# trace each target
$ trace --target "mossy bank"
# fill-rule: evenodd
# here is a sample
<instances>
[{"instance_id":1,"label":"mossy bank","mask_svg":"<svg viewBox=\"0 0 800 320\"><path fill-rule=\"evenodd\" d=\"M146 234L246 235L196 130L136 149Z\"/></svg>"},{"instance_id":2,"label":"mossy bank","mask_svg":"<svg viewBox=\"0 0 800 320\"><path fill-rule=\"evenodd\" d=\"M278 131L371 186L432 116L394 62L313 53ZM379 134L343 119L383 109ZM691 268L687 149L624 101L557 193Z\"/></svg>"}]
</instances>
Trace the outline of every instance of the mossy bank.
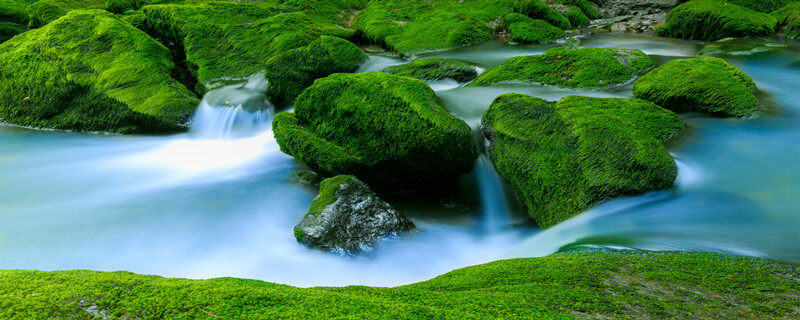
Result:
<instances>
[{"instance_id":1,"label":"mossy bank","mask_svg":"<svg viewBox=\"0 0 800 320\"><path fill-rule=\"evenodd\" d=\"M558 253L541 258L503 260L453 271L430 280L400 287L388 288L355 286L336 288L299 288L253 280L226 278L203 280L173 279L122 272L73 271L40 272L34 271L0 271L0 317L7 319L40 319L44 318L107 319L319 319L342 318L369 319L484 319L488 318L529 319L587 319L610 318L639 319L790 319L799 317L800 269L763 260L710 254L680 253L595 252Z\"/></svg>"}]
</instances>

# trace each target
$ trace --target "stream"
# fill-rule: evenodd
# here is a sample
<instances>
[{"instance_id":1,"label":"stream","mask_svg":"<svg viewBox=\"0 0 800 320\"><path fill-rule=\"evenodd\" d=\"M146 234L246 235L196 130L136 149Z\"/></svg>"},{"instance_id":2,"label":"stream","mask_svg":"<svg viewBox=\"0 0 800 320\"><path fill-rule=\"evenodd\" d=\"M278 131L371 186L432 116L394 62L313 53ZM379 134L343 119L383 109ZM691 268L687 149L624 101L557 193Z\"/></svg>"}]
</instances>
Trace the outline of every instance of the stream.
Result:
<instances>
[{"instance_id":1,"label":"stream","mask_svg":"<svg viewBox=\"0 0 800 320\"><path fill-rule=\"evenodd\" d=\"M248 81L209 92L200 103L189 132L165 136L124 136L35 130L0 124L0 269L64 270L68 269L117 270L184 278L241 277L299 286L340 285L402 285L426 279L458 268L504 258L541 256L577 246L723 252L770 258L800 264L800 65L789 66L800 59L796 43L787 48L750 56L722 57L752 76L771 111L756 119L719 119L691 114L683 115L689 127L685 135L668 148L679 163L679 176L674 189L608 201L543 232L525 222L525 213L483 153L472 170L447 196L408 195L389 200L418 226L416 231L382 241L374 250L353 258L309 249L297 243L291 232L317 194L296 179L295 173L304 168L280 151L269 127L275 110L265 97L266 80L257 76ZM587 91L541 86L466 87L448 80L429 83L450 112L478 130L481 116L497 94L517 92L552 100L574 94L604 97L632 97L630 85L603 91ZM581 47L637 48L661 62L695 55L700 42L658 38L644 34L598 34L582 39ZM542 53L552 45L507 45L491 42L473 47L425 55L469 61L481 72L514 56ZM375 71L405 61L375 54L358 71Z\"/></svg>"}]
</instances>

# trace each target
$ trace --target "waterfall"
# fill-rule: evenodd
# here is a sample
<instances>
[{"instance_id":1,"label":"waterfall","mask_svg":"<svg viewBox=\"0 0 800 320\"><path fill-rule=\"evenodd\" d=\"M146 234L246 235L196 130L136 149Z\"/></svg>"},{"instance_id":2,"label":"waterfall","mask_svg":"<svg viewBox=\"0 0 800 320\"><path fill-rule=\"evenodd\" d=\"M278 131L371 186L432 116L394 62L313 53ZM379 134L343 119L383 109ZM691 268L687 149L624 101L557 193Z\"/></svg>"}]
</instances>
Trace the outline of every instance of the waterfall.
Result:
<instances>
[{"instance_id":1,"label":"waterfall","mask_svg":"<svg viewBox=\"0 0 800 320\"><path fill-rule=\"evenodd\" d=\"M510 223L510 207L504 187L504 184L487 155L483 154L480 157L476 166L476 171L483 212L483 216L480 223L482 228L489 234L497 233L508 227Z\"/></svg>"},{"instance_id":2,"label":"waterfall","mask_svg":"<svg viewBox=\"0 0 800 320\"><path fill-rule=\"evenodd\" d=\"M209 92L204 96L193 118L191 132L194 136L203 139L233 139L250 137L265 132L270 128L272 115L274 109L267 99L266 94L267 83L263 75L259 75L242 84L226 86Z\"/></svg>"}]
</instances>

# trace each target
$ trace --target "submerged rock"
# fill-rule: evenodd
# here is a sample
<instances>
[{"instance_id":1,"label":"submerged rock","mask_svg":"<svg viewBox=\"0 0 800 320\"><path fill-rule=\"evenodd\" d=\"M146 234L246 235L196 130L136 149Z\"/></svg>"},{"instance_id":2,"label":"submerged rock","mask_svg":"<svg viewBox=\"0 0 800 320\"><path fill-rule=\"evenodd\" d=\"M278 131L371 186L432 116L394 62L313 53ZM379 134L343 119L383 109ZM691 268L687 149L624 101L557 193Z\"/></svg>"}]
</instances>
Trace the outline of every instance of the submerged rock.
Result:
<instances>
[{"instance_id":1,"label":"submerged rock","mask_svg":"<svg viewBox=\"0 0 800 320\"><path fill-rule=\"evenodd\" d=\"M713 57L695 58L673 60L655 69L642 77L634 83L633 92L635 97L650 101L676 112L700 112L715 116L730 117L747 117L757 115L763 110L763 106L759 103L754 93L756 89L755 83L741 70L719 58Z\"/></svg>"},{"instance_id":2,"label":"submerged rock","mask_svg":"<svg viewBox=\"0 0 800 320\"><path fill-rule=\"evenodd\" d=\"M334 73L347 73L354 72L367 57L358 47L346 40L334 37L322 36L307 46L287 51L272 58L267 62L265 74L269 84L268 94L272 103L289 104L306 88L312 84L316 79L325 77Z\"/></svg>"},{"instance_id":3,"label":"submerged rock","mask_svg":"<svg viewBox=\"0 0 800 320\"><path fill-rule=\"evenodd\" d=\"M600 98L569 96L557 102L550 102L536 97L518 94L505 94L496 98L482 118L483 132L488 141L489 154L498 172L513 188L517 197L527 208L530 215L540 227L547 228L567 219L603 200L626 195L632 195L671 187L677 175L677 166L663 144L684 129L684 122L679 116L652 103L636 99Z\"/></svg>"},{"instance_id":4,"label":"submerged rock","mask_svg":"<svg viewBox=\"0 0 800 320\"><path fill-rule=\"evenodd\" d=\"M787 46L785 45L772 42L754 41L747 39L725 38L714 42L705 43L699 51L697 55L730 55L734 56L749 55L772 51Z\"/></svg>"},{"instance_id":5,"label":"submerged rock","mask_svg":"<svg viewBox=\"0 0 800 320\"><path fill-rule=\"evenodd\" d=\"M521 83L544 84L566 87L583 87L592 88L605 87L622 84L647 71L655 65L654 61L640 50L634 49L600 48L590 48L570 49L562 47L556 47L548 50L543 55L538 55L514 57L503 63L492 68L479 76L471 85L476 86L489 86L510 83Z\"/></svg>"},{"instance_id":6,"label":"submerged rock","mask_svg":"<svg viewBox=\"0 0 800 320\"><path fill-rule=\"evenodd\" d=\"M426 81L433 81L447 79L452 79L461 82L468 82L474 79L478 74L475 66L462 61L439 58L429 58L416 60L405 64L393 66L386 68L381 71L388 73L415 78Z\"/></svg>"},{"instance_id":7,"label":"submerged rock","mask_svg":"<svg viewBox=\"0 0 800 320\"><path fill-rule=\"evenodd\" d=\"M26 32L0 45L0 118L19 125L36 127L85 131L103 131L123 133L148 133L182 130L199 102L195 95L170 76L174 67L169 50L143 32L102 10L76 10L44 27Z\"/></svg>"},{"instance_id":8,"label":"submerged rock","mask_svg":"<svg viewBox=\"0 0 800 320\"><path fill-rule=\"evenodd\" d=\"M353 176L340 175L323 180L320 185L320 192L318 196L312 203L308 212L294 229L294 234L298 242L311 247L337 252L354 254L369 248L379 239L413 229L415 224L392 208L389 204L382 200L364 183Z\"/></svg>"},{"instance_id":9,"label":"submerged rock","mask_svg":"<svg viewBox=\"0 0 800 320\"><path fill-rule=\"evenodd\" d=\"M774 33L777 20L772 16L732 4L713 0L693 0L682 4L671 10L666 17L665 24L655 29L658 36L705 40L716 40L729 37L764 36Z\"/></svg>"},{"instance_id":10,"label":"submerged rock","mask_svg":"<svg viewBox=\"0 0 800 320\"><path fill-rule=\"evenodd\" d=\"M432 183L439 183L470 171L477 156L472 138L471 130L465 122L449 114L439 103L434 93L427 84L417 79L378 72L367 72L356 74L335 74L317 81L295 100L295 113L280 113L275 116L273 123L275 137L282 150L324 176L344 174L353 174L374 186L405 185L425 186Z\"/></svg>"},{"instance_id":11,"label":"submerged rock","mask_svg":"<svg viewBox=\"0 0 800 320\"><path fill-rule=\"evenodd\" d=\"M507 31L509 40L513 42L526 44L529 43L549 43L566 36L565 32L543 20L533 19L523 15L515 13L511 13L503 17L502 22L504 27Z\"/></svg>"}]
</instances>

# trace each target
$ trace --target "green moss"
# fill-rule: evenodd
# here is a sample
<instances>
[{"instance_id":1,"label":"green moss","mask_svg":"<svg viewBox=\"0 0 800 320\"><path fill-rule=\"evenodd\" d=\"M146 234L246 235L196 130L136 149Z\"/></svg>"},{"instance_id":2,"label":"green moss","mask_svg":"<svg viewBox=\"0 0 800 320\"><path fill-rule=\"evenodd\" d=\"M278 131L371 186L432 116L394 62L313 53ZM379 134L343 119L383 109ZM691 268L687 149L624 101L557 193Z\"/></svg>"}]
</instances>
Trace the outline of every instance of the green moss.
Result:
<instances>
[{"instance_id":1,"label":"green moss","mask_svg":"<svg viewBox=\"0 0 800 320\"><path fill-rule=\"evenodd\" d=\"M732 4L740 6L756 11L765 13L769 13L779 9L793 3L797 3L799 0L716 0L721 2L726 3Z\"/></svg>"},{"instance_id":2,"label":"green moss","mask_svg":"<svg viewBox=\"0 0 800 320\"><path fill-rule=\"evenodd\" d=\"M509 40L518 43L546 43L555 41L557 39L565 37L566 33L562 30L549 24L549 23L543 20L533 19L521 14L513 13L504 16L502 22L509 35Z\"/></svg>"},{"instance_id":3,"label":"green moss","mask_svg":"<svg viewBox=\"0 0 800 320\"><path fill-rule=\"evenodd\" d=\"M777 20L768 14L758 12L729 3L723 3L713 0L692 0L673 9L668 13L664 24L654 30L658 36L705 40L716 40L728 37L764 36L774 33Z\"/></svg>"},{"instance_id":4,"label":"green moss","mask_svg":"<svg viewBox=\"0 0 800 320\"><path fill-rule=\"evenodd\" d=\"M266 65L266 77L269 83L269 94L271 102L281 104L290 104L306 88L312 84L315 79L322 78L334 73L345 73L354 72L367 57L358 47L345 39L323 36L306 46L288 51L271 58Z\"/></svg>"},{"instance_id":5,"label":"green moss","mask_svg":"<svg viewBox=\"0 0 800 320\"><path fill-rule=\"evenodd\" d=\"M676 112L700 112L716 116L733 117L746 117L758 114L763 108L754 95L756 88L755 83L742 71L719 58L711 57L673 60L643 76L633 84L633 94L638 98L650 101Z\"/></svg>"},{"instance_id":6,"label":"green moss","mask_svg":"<svg viewBox=\"0 0 800 320\"><path fill-rule=\"evenodd\" d=\"M44 27L24 33L0 45L0 117L13 123L26 126L87 131L104 131L128 133L176 131L187 122L198 102L193 94L170 76L173 66L169 50L141 31L101 10L76 10Z\"/></svg>"},{"instance_id":7,"label":"green moss","mask_svg":"<svg viewBox=\"0 0 800 320\"><path fill-rule=\"evenodd\" d=\"M447 79L452 79L461 82L468 82L477 77L477 72L474 66L466 62L455 60L439 58L430 58L428 59L420 59L404 64L386 68L381 71L401 76L416 78L422 80L431 81Z\"/></svg>"},{"instance_id":8,"label":"green moss","mask_svg":"<svg viewBox=\"0 0 800 320\"><path fill-rule=\"evenodd\" d=\"M786 6L771 13L778 21L778 25L783 27L784 34L787 38L794 39L800 39L800 2L796 2Z\"/></svg>"},{"instance_id":9,"label":"green moss","mask_svg":"<svg viewBox=\"0 0 800 320\"><path fill-rule=\"evenodd\" d=\"M318 80L295 100L295 114L277 114L273 122L274 133L282 151L293 156L323 176L331 176L341 174L354 174L374 187L385 185L422 185L453 177L471 170L476 154L470 129L465 122L448 114L438 102L432 90L421 80L376 72L354 74L336 74Z\"/></svg>"},{"instance_id":10,"label":"green moss","mask_svg":"<svg viewBox=\"0 0 800 320\"><path fill-rule=\"evenodd\" d=\"M124 13L131 10L138 10L146 4L150 2L147 0L106 0L105 9L113 13L120 14Z\"/></svg>"},{"instance_id":11,"label":"green moss","mask_svg":"<svg viewBox=\"0 0 800 320\"><path fill-rule=\"evenodd\" d=\"M590 18L585 15L581 10L581 9L575 6L569 6L568 9L567 17L571 24L576 27L587 26L590 22Z\"/></svg>"},{"instance_id":12,"label":"green moss","mask_svg":"<svg viewBox=\"0 0 800 320\"><path fill-rule=\"evenodd\" d=\"M0 22L0 43L4 42L16 35L26 31L27 29L21 25L13 23L8 23Z\"/></svg>"},{"instance_id":13,"label":"green moss","mask_svg":"<svg viewBox=\"0 0 800 320\"><path fill-rule=\"evenodd\" d=\"M519 13L535 19L539 19L544 20L557 27L565 30L572 28L572 26L567 18L557 10L551 8L541 0L515 0L513 8L515 13Z\"/></svg>"},{"instance_id":14,"label":"green moss","mask_svg":"<svg viewBox=\"0 0 800 320\"><path fill-rule=\"evenodd\" d=\"M482 118L484 134L490 142L490 156L499 174L511 185L520 201L525 204L531 217L543 228L550 227L575 215L601 201L619 196L637 194L671 187L677 174L677 167L663 144L685 128L682 119L673 113L647 101L633 99L599 98L569 96L556 103L521 94L505 94L496 98Z\"/></svg>"},{"instance_id":15,"label":"green moss","mask_svg":"<svg viewBox=\"0 0 800 320\"><path fill-rule=\"evenodd\" d=\"M585 0L557 0L556 3L564 4L564 5L577 7L584 15L591 19L599 19L603 18L603 16L596 7L596 5L589 1Z\"/></svg>"},{"instance_id":16,"label":"green moss","mask_svg":"<svg viewBox=\"0 0 800 320\"><path fill-rule=\"evenodd\" d=\"M322 180L320 184L320 191L317 197L312 201L307 214L318 216L328 206L335 202L337 198L337 193L340 186L345 184L360 183L355 176L349 175L339 175Z\"/></svg>"},{"instance_id":17,"label":"green moss","mask_svg":"<svg viewBox=\"0 0 800 320\"><path fill-rule=\"evenodd\" d=\"M504 260L457 270L424 282L393 288L363 286L299 288L253 280L226 278L203 280L175 279L121 272L73 271L0 271L0 302L0 319L93 318L91 310L111 319L326 319L343 318L366 319L562 319L589 318L638 319L794 319L800 316L795 308L800 302L796 294L800 289L798 268L762 260L709 254L685 253L580 252L556 254L548 257Z\"/></svg>"},{"instance_id":18,"label":"green moss","mask_svg":"<svg viewBox=\"0 0 800 320\"><path fill-rule=\"evenodd\" d=\"M20 25L27 26L29 19L26 8L36 0L4 0L0 2L0 22L14 23Z\"/></svg>"},{"instance_id":19,"label":"green moss","mask_svg":"<svg viewBox=\"0 0 800 320\"><path fill-rule=\"evenodd\" d=\"M215 87L231 78L236 79L245 78L265 70L265 66L271 57L290 50L306 46L324 34L348 39L354 35L354 31L334 24L330 17L310 11L285 12L286 9L274 1L262 2L214 2L178 5L174 4L145 6L143 10L149 26L157 32L183 45L187 61L198 80L198 91L202 92Z\"/></svg>"},{"instance_id":20,"label":"green moss","mask_svg":"<svg viewBox=\"0 0 800 320\"><path fill-rule=\"evenodd\" d=\"M105 9L105 0L39 0L27 7L27 11L29 16L29 28L36 28L41 27L55 20L73 10L92 9Z\"/></svg>"},{"instance_id":21,"label":"green moss","mask_svg":"<svg viewBox=\"0 0 800 320\"><path fill-rule=\"evenodd\" d=\"M488 86L516 82L546 84L567 87L605 87L624 83L647 71L655 65L654 61L641 51L634 49L600 48L591 48L569 49L561 47L548 49L543 55L521 56L512 58L505 62L492 68L479 76L471 85L476 86Z\"/></svg>"}]
</instances>

